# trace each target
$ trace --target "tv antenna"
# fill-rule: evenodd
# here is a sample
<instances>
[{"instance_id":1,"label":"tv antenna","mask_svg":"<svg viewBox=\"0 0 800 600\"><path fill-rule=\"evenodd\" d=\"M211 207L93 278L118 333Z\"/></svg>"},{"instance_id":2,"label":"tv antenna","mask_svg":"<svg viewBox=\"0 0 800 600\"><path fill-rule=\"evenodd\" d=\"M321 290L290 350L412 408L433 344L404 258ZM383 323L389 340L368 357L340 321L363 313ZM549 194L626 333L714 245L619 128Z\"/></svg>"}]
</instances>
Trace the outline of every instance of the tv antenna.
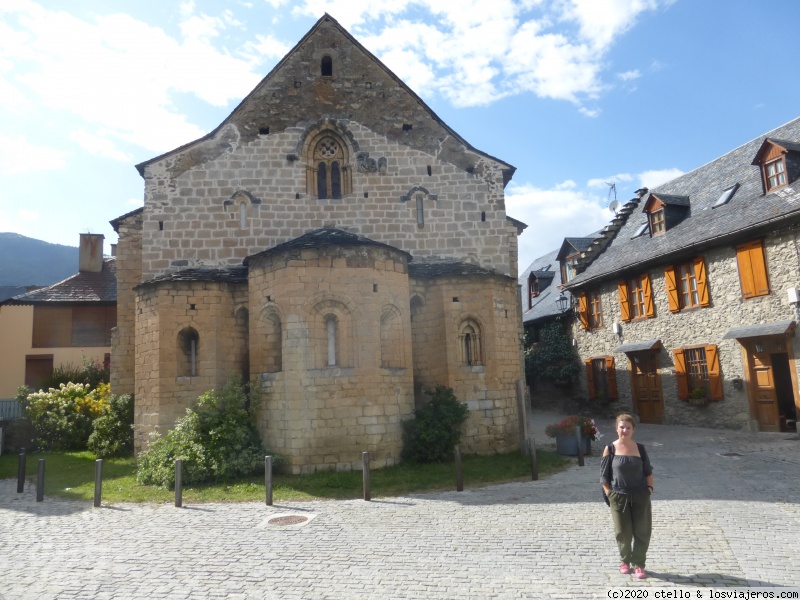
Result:
<instances>
[{"instance_id":1,"label":"tv antenna","mask_svg":"<svg viewBox=\"0 0 800 600\"><path fill-rule=\"evenodd\" d=\"M616 214L620 207L620 203L617 199L616 194L616 182L605 182L609 187L607 199L607 208ZM613 199L611 198L613 193Z\"/></svg>"}]
</instances>

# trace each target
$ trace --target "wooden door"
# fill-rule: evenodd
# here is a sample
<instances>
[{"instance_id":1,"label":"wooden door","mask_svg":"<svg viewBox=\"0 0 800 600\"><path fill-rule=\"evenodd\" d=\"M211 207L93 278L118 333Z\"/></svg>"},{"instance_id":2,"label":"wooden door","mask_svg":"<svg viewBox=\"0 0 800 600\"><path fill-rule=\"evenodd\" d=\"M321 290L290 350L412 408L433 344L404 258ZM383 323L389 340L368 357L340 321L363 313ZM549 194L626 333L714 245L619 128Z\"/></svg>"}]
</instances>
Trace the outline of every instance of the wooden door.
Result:
<instances>
[{"instance_id":1,"label":"wooden door","mask_svg":"<svg viewBox=\"0 0 800 600\"><path fill-rule=\"evenodd\" d=\"M631 362L632 376L632 386L635 407L640 417L641 422L646 423L661 424L663 419L663 401L660 377L657 366L657 353L652 351L633 353L629 358Z\"/></svg>"},{"instance_id":2,"label":"wooden door","mask_svg":"<svg viewBox=\"0 0 800 600\"><path fill-rule=\"evenodd\" d=\"M751 357L751 367L752 395L754 402L755 416L759 423L760 431L779 431L780 427L778 416L778 407L774 376L770 355L766 352L758 353L754 351Z\"/></svg>"}]
</instances>

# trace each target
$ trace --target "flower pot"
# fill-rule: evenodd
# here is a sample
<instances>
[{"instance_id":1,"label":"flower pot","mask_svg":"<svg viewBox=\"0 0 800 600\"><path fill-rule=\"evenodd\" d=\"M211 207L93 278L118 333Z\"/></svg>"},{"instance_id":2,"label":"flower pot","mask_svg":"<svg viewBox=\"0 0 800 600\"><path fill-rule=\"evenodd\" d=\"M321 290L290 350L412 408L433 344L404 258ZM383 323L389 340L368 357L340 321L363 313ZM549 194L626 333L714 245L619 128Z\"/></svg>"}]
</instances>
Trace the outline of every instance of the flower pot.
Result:
<instances>
[{"instance_id":1,"label":"flower pot","mask_svg":"<svg viewBox=\"0 0 800 600\"><path fill-rule=\"evenodd\" d=\"M578 456L578 443L575 435L556 435L556 449L558 454L570 456ZM582 436L581 441L583 445L583 453L586 455L591 453L591 438L586 436Z\"/></svg>"}]
</instances>

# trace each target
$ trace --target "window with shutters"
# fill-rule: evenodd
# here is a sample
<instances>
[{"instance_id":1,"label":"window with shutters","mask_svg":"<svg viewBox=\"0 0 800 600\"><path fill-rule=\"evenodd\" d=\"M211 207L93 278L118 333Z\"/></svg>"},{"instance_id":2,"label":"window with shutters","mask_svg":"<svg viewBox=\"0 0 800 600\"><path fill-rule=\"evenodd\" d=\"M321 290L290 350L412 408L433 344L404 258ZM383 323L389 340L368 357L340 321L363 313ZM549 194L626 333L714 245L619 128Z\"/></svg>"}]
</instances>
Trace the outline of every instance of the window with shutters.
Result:
<instances>
[{"instance_id":1,"label":"window with shutters","mask_svg":"<svg viewBox=\"0 0 800 600\"><path fill-rule=\"evenodd\" d=\"M650 277L648 273L618 281L618 288L620 303L622 320L627 321L644 318L650 318L655 317L655 312Z\"/></svg>"},{"instance_id":2,"label":"window with shutters","mask_svg":"<svg viewBox=\"0 0 800 600\"><path fill-rule=\"evenodd\" d=\"M745 299L770 294L763 241L757 240L736 247L738 269L742 294Z\"/></svg>"},{"instance_id":3,"label":"window with shutters","mask_svg":"<svg viewBox=\"0 0 800 600\"><path fill-rule=\"evenodd\" d=\"M616 400L618 396L616 381L616 372L614 360L613 356L605 356L601 357L591 358L585 361L587 380L588 396L590 400L595 400L601 402Z\"/></svg>"},{"instance_id":4,"label":"window with shutters","mask_svg":"<svg viewBox=\"0 0 800 600\"><path fill-rule=\"evenodd\" d=\"M579 293L578 300L578 314L582 330L592 330L597 329L603 326L603 317L601 300L601 296L599 292L594 291Z\"/></svg>"},{"instance_id":5,"label":"window with shutters","mask_svg":"<svg viewBox=\"0 0 800 600\"><path fill-rule=\"evenodd\" d=\"M540 291L539 288L539 281L537 277L531 272L528 279L528 309L532 308L534 303L534 299L539 296Z\"/></svg>"},{"instance_id":6,"label":"window with shutters","mask_svg":"<svg viewBox=\"0 0 800 600\"><path fill-rule=\"evenodd\" d=\"M34 306L32 336L32 347L37 348L70 347L88 347L111 346L111 331L116 325L116 306L88 306Z\"/></svg>"},{"instance_id":7,"label":"window with shutters","mask_svg":"<svg viewBox=\"0 0 800 600\"><path fill-rule=\"evenodd\" d=\"M675 371L679 399L684 400L691 398L704 397L714 401L722 400L722 383L718 350L716 345L680 348L674 351Z\"/></svg>"},{"instance_id":8,"label":"window with shutters","mask_svg":"<svg viewBox=\"0 0 800 600\"><path fill-rule=\"evenodd\" d=\"M691 261L678 265L665 268L665 280L669 303L670 312L678 312L684 309L710 305L710 299L706 272L705 261L701 258L696 258Z\"/></svg>"}]
</instances>

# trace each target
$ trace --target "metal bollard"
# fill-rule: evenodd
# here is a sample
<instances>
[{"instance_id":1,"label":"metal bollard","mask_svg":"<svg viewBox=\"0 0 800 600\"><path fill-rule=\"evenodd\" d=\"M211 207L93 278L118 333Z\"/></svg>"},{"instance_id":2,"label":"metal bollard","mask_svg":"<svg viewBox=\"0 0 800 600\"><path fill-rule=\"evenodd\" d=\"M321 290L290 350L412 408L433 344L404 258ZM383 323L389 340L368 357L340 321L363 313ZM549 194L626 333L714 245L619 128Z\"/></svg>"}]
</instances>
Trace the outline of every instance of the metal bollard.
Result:
<instances>
[{"instance_id":1,"label":"metal bollard","mask_svg":"<svg viewBox=\"0 0 800 600\"><path fill-rule=\"evenodd\" d=\"M459 493L463 491L463 479L462 460L460 448L457 444L454 448L455 459L456 479L456 489Z\"/></svg>"},{"instance_id":2,"label":"metal bollard","mask_svg":"<svg viewBox=\"0 0 800 600\"><path fill-rule=\"evenodd\" d=\"M182 459L176 459L175 464L175 507L182 507Z\"/></svg>"},{"instance_id":3,"label":"metal bollard","mask_svg":"<svg viewBox=\"0 0 800 600\"><path fill-rule=\"evenodd\" d=\"M578 424L575 429L575 433L577 441L578 463L579 466L584 466L584 460L583 445L581 432L581 428Z\"/></svg>"},{"instance_id":4,"label":"metal bollard","mask_svg":"<svg viewBox=\"0 0 800 600\"><path fill-rule=\"evenodd\" d=\"M18 470L17 493L23 493L24 489L25 476L26 470L26 459L25 448L22 448L20 455L19 453Z\"/></svg>"},{"instance_id":5,"label":"metal bollard","mask_svg":"<svg viewBox=\"0 0 800 600\"><path fill-rule=\"evenodd\" d=\"M95 465L95 477L94 500L94 507L101 507L102 481L103 459L97 459Z\"/></svg>"},{"instance_id":6,"label":"metal bollard","mask_svg":"<svg viewBox=\"0 0 800 600\"><path fill-rule=\"evenodd\" d=\"M532 437L528 439L528 446L529 454L531 461L531 475L532 481L537 481L539 477L538 474L538 467L535 444L535 440Z\"/></svg>"},{"instance_id":7,"label":"metal bollard","mask_svg":"<svg viewBox=\"0 0 800 600\"><path fill-rule=\"evenodd\" d=\"M265 476L266 498L266 506L273 506L273 485L272 470L273 456L265 456Z\"/></svg>"},{"instance_id":8,"label":"metal bollard","mask_svg":"<svg viewBox=\"0 0 800 600\"><path fill-rule=\"evenodd\" d=\"M45 466L45 459L39 459L38 462L37 485L36 502L42 502L44 498L44 488Z\"/></svg>"},{"instance_id":9,"label":"metal bollard","mask_svg":"<svg viewBox=\"0 0 800 600\"><path fill-rule=\"evenodd\" d=\"M371 501L370 469L370 461L369 452L362 452L362 461L363 483L364 501Z\"/></svg>"}]
</instances>

